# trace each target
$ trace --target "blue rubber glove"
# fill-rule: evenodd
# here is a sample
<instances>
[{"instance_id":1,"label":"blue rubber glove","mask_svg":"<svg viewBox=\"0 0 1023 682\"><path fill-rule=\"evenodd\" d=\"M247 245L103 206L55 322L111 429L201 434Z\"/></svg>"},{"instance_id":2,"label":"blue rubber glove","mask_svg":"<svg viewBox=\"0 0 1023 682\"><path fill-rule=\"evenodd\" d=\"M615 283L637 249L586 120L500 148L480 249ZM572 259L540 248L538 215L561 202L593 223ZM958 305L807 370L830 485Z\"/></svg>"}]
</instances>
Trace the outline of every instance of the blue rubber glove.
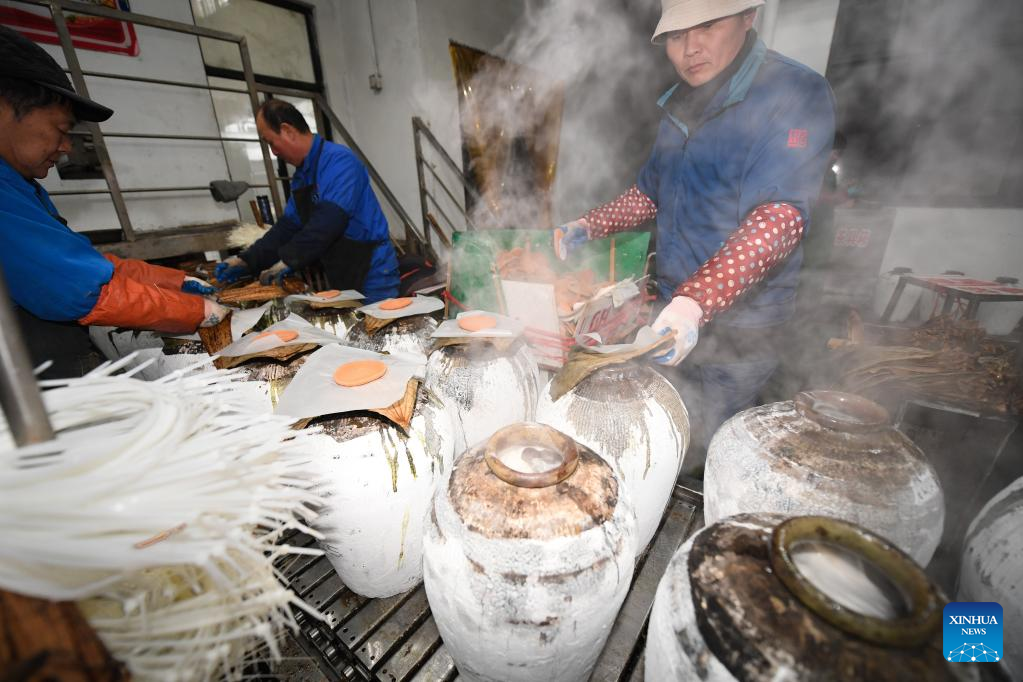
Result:
<instances>
[{"instance_id":1,"label":"blue rubber glove","mask_svg":"<svg viewBox=\"0 0 1023 682\"><path fill-rule=\"evenodd\" d=\"M588 232L588 225L584 219L580 219L554 229L553 243L555 254L559 260L565 261L571 254L575 252L589 239Z\"/></svg>"},{"instance_id":2,"label":"blue rubber glove","mask_svg":"<svg viewBox=\"0 0 1023 682\"><path fill-rule=\"evenodd\" d=\"M181 287L181 292L203 296L212 295L216 293L216 289L206 281L196 277L186 276Z\"/></svg>"},{"instance_id":3,"label":"blue rubber glove","mask_svg":"<svg viewBox=\"0 0 1023 682\"><path fill-rule=\"evenodd\" d=\"M249 266L240 258L236 256L232 256L226 260L217 264L214 275L217 281L227 284L237 281L237 280L250 274Z\"/></svg>"},{"instance_id":4,"label":"blue rubber glove","mask_svg":"<svg viewBox=\"0 0 1023 682\"><path fill-rule=\"evenodd\" d=\"M278 261L277 263L260 273L259 280L261 284L265 285L274 284L281 285L286 276L293 273L292 267L288 266L282 261Z\"/></svg>"}]
</instances>

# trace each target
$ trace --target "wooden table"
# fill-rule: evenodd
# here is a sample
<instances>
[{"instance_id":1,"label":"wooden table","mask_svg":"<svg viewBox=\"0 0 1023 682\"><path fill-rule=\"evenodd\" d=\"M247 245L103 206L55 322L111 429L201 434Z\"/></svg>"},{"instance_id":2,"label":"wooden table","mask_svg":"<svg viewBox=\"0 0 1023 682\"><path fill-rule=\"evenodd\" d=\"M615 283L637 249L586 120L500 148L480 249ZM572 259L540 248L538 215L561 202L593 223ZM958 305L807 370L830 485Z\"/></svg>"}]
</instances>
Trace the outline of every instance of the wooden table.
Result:
<instances>
[{"instance_id":1,"label":"wooden table","mask_svg":"<svg viewBox=\"0 0 1023 682\"><path fill-rule=\"evenodd\" d=\"M945 296L942 312L943 316L950 313L956 299L969 301L963 319L974 319L981 303L994 302L1023 301L1023 289L1001 283L962 277L942 275L920 275L906 274L901 276L883 314L880 319L881 323L889 321L905 288L909 284L933 290Z\"/></svg>"}]
</instances>

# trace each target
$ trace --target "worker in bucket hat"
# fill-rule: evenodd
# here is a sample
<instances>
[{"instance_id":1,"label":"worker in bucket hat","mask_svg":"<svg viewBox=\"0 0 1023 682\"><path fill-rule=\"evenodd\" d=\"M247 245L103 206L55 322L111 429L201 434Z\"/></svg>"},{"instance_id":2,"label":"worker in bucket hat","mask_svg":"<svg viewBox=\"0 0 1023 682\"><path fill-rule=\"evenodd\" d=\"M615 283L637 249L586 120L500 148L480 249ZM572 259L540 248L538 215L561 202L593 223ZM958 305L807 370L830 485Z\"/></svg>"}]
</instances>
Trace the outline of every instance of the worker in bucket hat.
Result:
<instances>
[{"instance_id":1,"label":"worker in bucket hat","mask_svg":"<svg viewBox=\"0 0 1023 682\"><path fill-rule=\"evenodd\" d=\"M582 242L636 227L656 219L656 269L661 309L653 328L676 331L676 345L658 360L669 367L687 361L669 375L700 413L693 423L702 426L703 445L726 418L754 404L758 393L778 364L774 346L786 321L792 316L801 262L800 240L810 227L807 223L827 165L834 133L834 97L825 79L809 68L766 48L753 27L760 0L662 0L662 14L651 40L664 48L679 80L656 101L663 113L653 149L635 184L616 199L555 230L556 252L564 259Z\"/></svg>"},{"instance_id":2,"label":"worker in bucket hat","mask_svg":"<svg viewBox=\"0 0 1023 682\"><path fill-rule=\"evenodd\" d=\"M92 324L192 333L199 326L218 323L227 309L197 294L214 293L211 286L178 270L98 253L85 235L71 231L39 182L70 149L70 133L77 121L105 121L114 111L76 92L64 71L43 48L13 30L0 25L0 197L0 264L34 361L53 360L52 375L58 378L81 373L81 359L91 347L83 327Z\"/></svg>"}]
</instances>

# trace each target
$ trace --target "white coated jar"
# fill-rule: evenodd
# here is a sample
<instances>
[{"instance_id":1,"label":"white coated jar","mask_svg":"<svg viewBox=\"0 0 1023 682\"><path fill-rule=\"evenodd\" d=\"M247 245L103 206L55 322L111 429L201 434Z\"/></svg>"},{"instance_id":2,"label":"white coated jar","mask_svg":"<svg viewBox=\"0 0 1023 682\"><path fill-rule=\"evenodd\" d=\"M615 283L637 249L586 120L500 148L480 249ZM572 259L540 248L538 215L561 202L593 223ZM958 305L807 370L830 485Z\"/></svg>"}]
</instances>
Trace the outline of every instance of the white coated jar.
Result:
<instances>
[{"instance_id":1,"label":"white coated jar","mask_svg":"<svg viewBox=\"0 0 1023 682\"><path fill-rule=\"evenodd\" d=\"M445 346L433 351L428 360L425 383L445 404L462 427L466 441L456 450L461 452L493 435L499 429L514 423L533 420L539 394L539 372L537 364L528 346L521 338L510 342L497 338L494 343L487 340L475 340L465 343Z\"/></svg>"},{"instance_id":2,"label":"white coated jar","mask_svg":"<svg viewBox=\"0 0 1023 682\"><path fill-rule=\"evenodd\" d=\"M593 452L547 426L525 423L507 427L458 458L447 485L439 490L430 515L424 553L424 582L433 616L446 647L464 679L490 682L579 681L588 679L630 585L635 551L635 514L614 469Z\"/></svg>"},{"instance_id":3,"label":"white coated jar","mask_svg":"<svg viewBox=\"0 0 1023 682\"><path fill-rule=\"evenodd\" d=\"M321 542L327 557L344 583L356 593L371 598L392 596L411 589L422 580L422 554L425 517L435 491L450 471L456 438L449 414L437 398L420 386L408 432L382 417L366 412L343 415L328 415L311 421L311 425L321 427L326 435L318 441L318 449L313 452L323 483L320 493L327 500L314 527L326 536Z\"/></svg>"},{"instance_id":4,"label":"white coated jar","mask_svg":"<svg viewBox=\"0 0 1023 682\"><path fill-rule=\"evenodd\" d=\"M989 501L979 513L970 526L965 539L959 582L957 601L997 602L1003 607L1004 657L1001 663L1012 680L1023 680L1023 648L1016 624L1023 624L1023 478L1019 478Z\"/></svg>"},{"instance_id":5,"label":"white coated jar","mask_svg":"<svg viewBox=\"0 0 1023 682\"><path fill-rule=\"evenodd\" d=\"M859 524L889 540L926 567L942 536L945 510L944 497L937 474L925 455L908 438L890 426L888 412L878 404L856 395L829 391L801 392L794 400L756 407L735 415L721 427L710 442L704 481L705 517L708 524L744 512L772 512L787 515L824 514Z\"/></svg>"},{"instance_id":6,"label":"white coated jar","mask_svg":"<svg viewBox=\"0 0 1023 682\"><path fill-rule=\"evenodd\" d=\"M644 667L646 682L701 680L707 682L759 682L835 680L867 680L878 682L977 680L977 670L966 664L947 663L942 655L942 596L917 564L891 544L853 524L825 517L791 517L761 513L736 515L703 528L674 554L658 586L648 625Z\"/></svg>"},{"instance_id":7,"label":"white coated jar","mask_svg":"<svg viewBox=\"0 0 1023 682\"><path fill-rule=\"evenodd\" d=\"M429 314L419 314L397 319L372 333L367 332L364 318L350 326L344 338L344 345L380 353L390 353L401 352L428 355L432 344L431 334L439 327L437 320Z\"/></svg>"},{"instance_id":8,"label":"white coated jar","mask_svg":"<svg viewBox=\"0 0 1023 682\"><path fill-rule=\"evenodd\" d=\"M636 508L637 520L637 555L643 551L652 538L662 518L680 470L690 436L690 425L688 412L677 391L664 377L646 365L632 362L604 367L593 372L556 401L552 400L550 383L542 393L535 420L550 425L591 449L619 470Z\"/></svg>"}]
</instances>

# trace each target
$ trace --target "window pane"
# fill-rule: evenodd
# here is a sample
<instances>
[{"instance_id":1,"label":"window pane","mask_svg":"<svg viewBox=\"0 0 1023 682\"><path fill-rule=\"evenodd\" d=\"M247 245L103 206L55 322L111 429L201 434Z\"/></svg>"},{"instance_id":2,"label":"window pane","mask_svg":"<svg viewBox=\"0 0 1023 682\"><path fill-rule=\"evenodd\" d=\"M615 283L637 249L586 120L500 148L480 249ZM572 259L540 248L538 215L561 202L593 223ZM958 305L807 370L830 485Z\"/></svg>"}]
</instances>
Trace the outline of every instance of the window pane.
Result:
<instances>
[{"instance_id":1,"label":"window pane","mask_svg":"<svg viewBox=\"0 0 1023 682\"><path fill-rule=\"evenodd\" d=\"M305 119L308 125L313 133L318 133L317 123L313 101L311 99L288 97L289 96L274 95L274 99L280 99L288 102L295 106Z\"/></svg>"},{"instance_id":2,"label":"window pane","mask_svg":"<svg viewBox=\"0 0 1023 682\"><path fill-rule=\"evenodd\" d=\"M191 0L196 25L246 36L255 73L311 83L315 82L305 17L303 13L252 0ZM205 63L209 66L237 70L242 69L238 48L236 43L200 38Z\"/></svg>"}]
</instances>

